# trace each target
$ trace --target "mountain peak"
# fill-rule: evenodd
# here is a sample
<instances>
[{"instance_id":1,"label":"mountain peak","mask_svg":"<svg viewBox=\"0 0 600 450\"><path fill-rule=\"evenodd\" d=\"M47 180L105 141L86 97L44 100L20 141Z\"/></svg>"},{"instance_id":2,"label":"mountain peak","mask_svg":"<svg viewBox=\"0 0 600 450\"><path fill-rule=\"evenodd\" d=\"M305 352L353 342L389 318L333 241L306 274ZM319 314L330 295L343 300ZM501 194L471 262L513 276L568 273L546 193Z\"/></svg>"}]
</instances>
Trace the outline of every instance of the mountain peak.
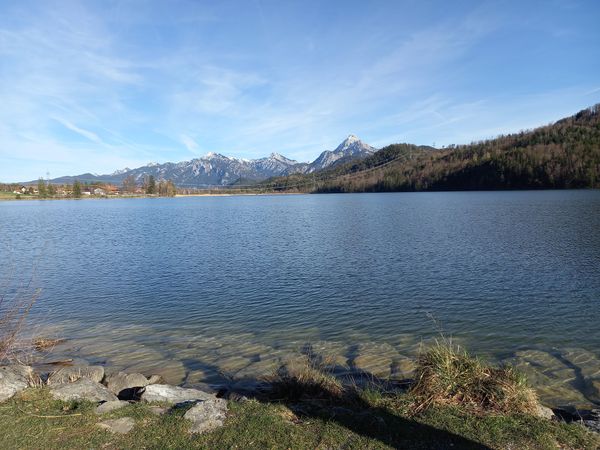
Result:
<instances>
[{"instance_id":1,"label":"mountain peak","mask_svg":"<svg viewBox=\"0 0 600 450\"><path fill-rule=\"evenodd\" d=\"M269 157L271 159L273 159L279 161L288 162L286 161L291 161L290 159L276 152L272 152Z\"/></svg>"}]
</instances>

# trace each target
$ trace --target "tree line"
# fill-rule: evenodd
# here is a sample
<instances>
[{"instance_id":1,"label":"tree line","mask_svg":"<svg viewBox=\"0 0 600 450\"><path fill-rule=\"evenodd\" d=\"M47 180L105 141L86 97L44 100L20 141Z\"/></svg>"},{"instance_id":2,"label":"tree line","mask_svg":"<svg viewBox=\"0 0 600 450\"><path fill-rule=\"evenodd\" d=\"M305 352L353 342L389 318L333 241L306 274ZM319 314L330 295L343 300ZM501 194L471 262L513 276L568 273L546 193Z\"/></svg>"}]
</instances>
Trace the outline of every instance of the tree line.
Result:
<instances>
[{"instance_id":1,"label":"tree line","mask_svg":"<svg viewBox=\"0 0 600 450\"><path fill-rule=\"evenodd\" d=\"M53 198L81 198L84 194L104 196L113 195L148 195L166 197L174 197L177 193L177 188L172 180L164 180L162 179L157 182L154 176L151 175L144 177L139 186L133 176L129 176L124 179L120 187L107 183L81 182L75 178L72 184L54 184L40 177L35 185L23 185L16 183L0 183L0 191L4 192L15 193L17 199L22 197Z\"/></svg>"}]
</instances>

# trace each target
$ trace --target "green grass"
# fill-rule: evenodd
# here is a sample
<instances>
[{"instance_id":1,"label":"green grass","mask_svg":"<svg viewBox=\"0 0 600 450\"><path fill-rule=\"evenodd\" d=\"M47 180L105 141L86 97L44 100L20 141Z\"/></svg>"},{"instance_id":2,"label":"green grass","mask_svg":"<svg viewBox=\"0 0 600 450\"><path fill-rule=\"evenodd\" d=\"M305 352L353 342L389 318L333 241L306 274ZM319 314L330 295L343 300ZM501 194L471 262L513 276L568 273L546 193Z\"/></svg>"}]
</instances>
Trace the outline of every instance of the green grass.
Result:
<instances>
[{"instance_id":1,"label":"green grass","mask_svg":"<svg viewBox=\"0 0 600 450\"><path fill-rule=\"evenodd\" d=\"M457 407L431 407L422 413L414 415L409 412L413 399L407 394L383 394L376 389L362 391L349 403L340 398L338 404L316 400L282 403L261 402L253 400L242 403L230 402L230 411L224 427L204 435L191 435L187 433L188 422L182 418L185 410L181 408L163 416L153 415L146 404L133 404L115 412L99 416L94 413L95 405L90 403L65 403L51 399L45 388L30 388L11 400L0 404L0 448L54 449L105 448L160 449L203 448L210 449L233 448L255 449L272 448L282 449L343 448L450 448L485 448L554 449L558 447L570 449L592 449L600 447L600 439L579 426L552 422L525 415L505 416L478 416ZM137 424L128 435L114 435L96 426L102 420L121 417L133 417Z\"/></svg>"}]
</instances>

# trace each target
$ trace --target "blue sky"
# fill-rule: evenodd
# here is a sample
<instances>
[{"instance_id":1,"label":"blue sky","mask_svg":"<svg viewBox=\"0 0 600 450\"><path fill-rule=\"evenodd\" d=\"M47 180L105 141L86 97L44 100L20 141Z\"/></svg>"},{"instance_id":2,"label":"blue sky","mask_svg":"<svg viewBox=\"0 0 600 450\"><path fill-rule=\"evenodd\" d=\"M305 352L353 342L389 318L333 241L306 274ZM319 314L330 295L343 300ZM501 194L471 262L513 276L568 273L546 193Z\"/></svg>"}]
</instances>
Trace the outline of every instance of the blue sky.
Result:
<instances>
[{"instance_id":1,"label":"blue sky","mask_svg":"<svg viewBox=\"0 0 600 450\"><path fill-rule=\"evenodd\" d=\"M306 1L290 2L258 0L205 2L197 1L0 1L0 181L19 181L87 172L106 173L151 162L190 160L211 151L249 159L277 152L301 161L313 160L324 149L333 149L351 132L377 148L395 142L443 145L466 142L548 123L600 101L600 2L596 1L369 1Z\"/></svg>"}]
</instances>

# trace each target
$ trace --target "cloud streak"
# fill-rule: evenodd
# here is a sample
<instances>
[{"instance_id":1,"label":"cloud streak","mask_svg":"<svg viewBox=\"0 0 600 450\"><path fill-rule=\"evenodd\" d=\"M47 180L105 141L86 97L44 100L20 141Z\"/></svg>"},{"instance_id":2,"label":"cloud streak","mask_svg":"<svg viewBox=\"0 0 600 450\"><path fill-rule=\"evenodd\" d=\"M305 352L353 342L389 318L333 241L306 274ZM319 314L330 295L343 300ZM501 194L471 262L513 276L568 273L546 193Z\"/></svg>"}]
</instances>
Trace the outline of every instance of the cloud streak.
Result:
<instances>
[{"instance_id":1,"label":"cloud streak","mask_svg":"<svg viewBox=\"0 0 600 450\"><path fill-rule=\"evenodd\" d=\"M413 5L354 5L342 11L317 2L312 7L220 2L213 5L182 2L176 5L156 3L143 11L128 1L101 5L76 1L55 4L10 2L0 7L0 180L35 179L50 166L55 175L112 171L153 161L178 161L208 150L245 158L260 157L275 151L302 161L314 159L322 150L334 148L348 133L357 134L371 144L381 146L398 140L423 144L465 142L495 130L508 131L558 118L597 101L597 74L600 64L588 56L600 43L599 33L591 24L591 12L576 8L549 8L535 15L535 33L527 34L530 24L512 19L529 12L488 4L476 7L456 6L450 15L440 15L435 8ZM542 59L546 47L553 45L553 60ZM556 36L557 23L573 32Z\"/></svg>"}]
</instances>

